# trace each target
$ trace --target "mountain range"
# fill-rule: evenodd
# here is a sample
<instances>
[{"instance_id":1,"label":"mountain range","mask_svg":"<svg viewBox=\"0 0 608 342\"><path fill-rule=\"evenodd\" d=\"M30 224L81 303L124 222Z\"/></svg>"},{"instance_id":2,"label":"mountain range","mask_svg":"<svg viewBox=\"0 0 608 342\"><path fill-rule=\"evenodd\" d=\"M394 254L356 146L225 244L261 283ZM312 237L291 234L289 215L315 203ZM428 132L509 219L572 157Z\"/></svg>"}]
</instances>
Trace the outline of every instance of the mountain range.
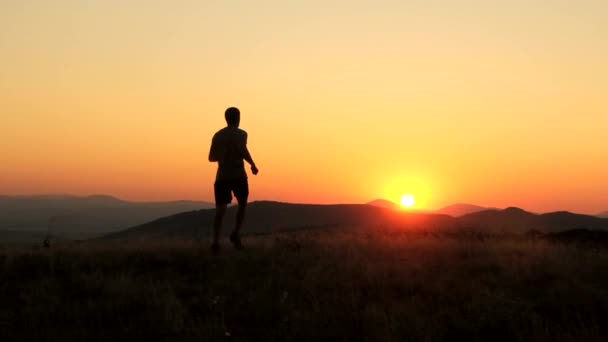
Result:
<instances>
[{"instance_id":1,"label":"mountain range","mask_svg":"<svg viewBox=\"0 0 608 342\"><path fill-rule=\"evenodd\" d=\"M365 204L367 204L368 205L396 210L403 208L398 204L394 202L388 200L382 199L376 199Z\"/></svg>"},{"instance_id":2,"label":"mountain range","mask_svg":"<svg viewBox=\"0 0 608 342\"><path fill-rule=\"evenodd\" d=\"M104 195L87 196L83 197L67 195L43 195L41 196L0 196L0 241L5 241L7 236L23 235L25 237L45 235L49 233L53 235L74 238L84 238L124 229L172 214L204 208L212 208L213 204L205 202L185 201L159 202L131 202Z\"/></svg>"},{"instance_id":3,"label":"mountain range","mask_svg":"<svg viewBox=\"0 0 608 342\"><path fill-rule=\"evenodd\" d=\"M113 236L155 235L160 236L191 236L197 231L202 235L208 235L213 217L213 203L194 201L149 202L132 202L105 195L84 196L58 195L38 196L0 196L0 242L15 240L31 241L40 239L48 234L58 238L88 238L116 232ZM410 229L474 229L489 232L513 232L520 233L529 229L551 232L575 228L606 229L605 220L591 216L560 212L537 215L517 208L497 209L468 204L454 204L435 211L420 211L402 210L401 206L388 200L378 199L365 204L326 205L294 204L266 201L251 203L248 209L246 228L248 233L263 233L287 230L326 227L398 227ZM234 224L234 208L230 208L226 220L227 227Z\"/></svg>"},{"instance_id":4,"label":"mountain range","mask_svg":"<svg viewBox=\"0 0 608 342\"><path fill-rule=\"evenodd\" d=\"M352 228L441 231L473 231L491 233L521 234L532 230L549 233L575 229L608 230L608 220L592 216L563 212L540 214L531 213L518 208L509 208L502 210L485 210L457 217L442 214L426 213L414 213L377 206L364 204L324 205L293 204L277 202L262 201L251 203L248 208L244 231L251 234L270 233L303 229L336 227L342 229ZM214 210L198 210L178 214L163 218L122 231L109 234L107 238L191 238L197 236L210 236ZM224 233L228 233L234 224L235 208L229 208L224 225Z\"/></svg>"},{"instance_id":5,"label":"mountain range","mask_svg":"<svg viewBox=\"0 0 608 342\"><path fill-rule=\"evenodd\" d=\"M482 211L491 210L497 211L501 209L495 208L485 207L469 204L459 203L444 207L434 212L436 213L448 215L458 217L473 213Z\"/></svg>"},{"instance_id":6,"label":"mountain range","mask_svg":"<svg viewBox=\"0 0 608 342\"><path fill-rule=\"evenodd\" d=\"M484 207L476 205L461 203L450 205L442 208L438 210L431 211L427 210L408 210L409 212L442 214L457 217L476 212L487 210L500 210L497 208ZM382 199L377 199L365 204L381 207L393 209L397 210L403 210L403 207L396 203L388 200Z\"/></svg>"}]
</instances>

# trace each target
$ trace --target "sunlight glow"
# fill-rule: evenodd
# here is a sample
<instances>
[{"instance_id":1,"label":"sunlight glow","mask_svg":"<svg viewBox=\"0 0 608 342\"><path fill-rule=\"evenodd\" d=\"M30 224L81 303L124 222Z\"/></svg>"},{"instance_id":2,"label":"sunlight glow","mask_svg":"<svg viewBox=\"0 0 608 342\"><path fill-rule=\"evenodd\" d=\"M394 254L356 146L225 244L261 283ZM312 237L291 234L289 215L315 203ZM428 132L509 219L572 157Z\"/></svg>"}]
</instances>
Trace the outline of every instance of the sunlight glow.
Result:
<instances>
[{"instance_id":1,"label":"sunlight glow","mask_svg":"<svg viewBox=\"0 0 608 342\"><path fill-rule=\"evenodd\" d=\"M0 129L0 195L59 194L106 194L133 201L213 200L217 165L206 160L213 134L225 126L224 110L233 104L241 110L240 127L248 132L248 148L262 172L249 180L251 199L298 203L365 203L377 198L388 200L409 211L428 211L459 202L506 207L514 205L536 212L568 210L596 215L608 209L608 122L606 94L608 90L607 0L503 1L287 1L283 0L253 1L0 1ZM412 207L401 206L404 193L416 198Z\"/></svg>"},{"instance_id":2,"label":"sunlight glow","mask_svg":"<svg viewBox=\"0 0 608 342\"><path fill-rule=\"evenodd\" d=\"M412 207L415 203L415 199L413 195L409 194L405 194L401 197L400 201L401 205L408 208Z\"/></svg>"},{"instance_id":3,"label":"sunlight glow","mask_svg":"<svg viewBox=\"0 0 608 342\"><path fill-rule=\"evenodd\" d=\"M431 195L435 190L429 185L435 182L431 173L413 172L406 173L398 170L393 173L389 172L383 174L385 180L383 184L384 188L382 192L384 198L388 199L397 203L404 209L411 209L424 210L435 204L431 202Z\"/></svg>"}]
</instances>

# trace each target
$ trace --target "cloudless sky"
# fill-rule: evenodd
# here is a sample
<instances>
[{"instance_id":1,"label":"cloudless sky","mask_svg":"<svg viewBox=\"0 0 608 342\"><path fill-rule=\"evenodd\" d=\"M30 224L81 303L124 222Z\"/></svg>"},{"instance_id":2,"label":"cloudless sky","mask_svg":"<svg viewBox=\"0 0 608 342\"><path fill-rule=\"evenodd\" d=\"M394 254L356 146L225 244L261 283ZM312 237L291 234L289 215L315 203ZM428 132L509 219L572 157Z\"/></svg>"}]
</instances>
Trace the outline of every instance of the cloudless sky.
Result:
<instances>
[{"instance_id":1,"label":"cloudless sky","mask_svg":"<svg viewBox=\"0 0 608 342\"><path fill-rule=\"evenodd\" d=\"M0 194L66 193L79 194L105 193L132 200L213 199L212 185L217 167L206 160L212 134L225 125L223 111L229 106L238 106L242 112L241 127L249 132L249 147L261 171L257 177L250 176L251 199L323 203L356 203L381 197L396 201L406 192L416 196L418 208L433 208L457 202L503 207L513 205L536 211L568 210L589 213L608 210L608 2L603 0L419 1L316 0L298 1L280 0L244 1L3 0L0 4Z\"/></svg>"}]
</instances>

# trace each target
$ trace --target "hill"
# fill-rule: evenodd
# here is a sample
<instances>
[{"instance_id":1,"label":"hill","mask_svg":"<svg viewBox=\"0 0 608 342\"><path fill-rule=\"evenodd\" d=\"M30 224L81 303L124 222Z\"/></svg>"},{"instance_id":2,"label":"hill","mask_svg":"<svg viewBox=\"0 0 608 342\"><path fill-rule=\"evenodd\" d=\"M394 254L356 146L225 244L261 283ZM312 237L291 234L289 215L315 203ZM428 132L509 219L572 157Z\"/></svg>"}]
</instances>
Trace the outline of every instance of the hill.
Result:
<instances>
[{"instance_id":1,"label":"hill","mask_svg":"<svg viewBox=\"0 0 608 342\"><path fill-rule=\"evenodd\" d=\"M156 202L134 202L124 201L111 196L99 195L83 197L64 195L46 195L44 196L0 196L0 229L3 242L10 239L10 235L33 236L46 235L48 230L53 235L74 238L83 238L120 230L158 218L181 212L213 207L211 203L190 201Z\"/></svg>"},{"instance_id":2,"label":"hill","mask_svg":"<svg viewBox=\"0 0 608 342\"><path fill-rule=\"evenodd\" d=\"M456 218L446 215L404 212L376 206L348 204L338 205L321 205L297 204L263 201L251 203L248 208L244 232L248 234L258 234L314 228L338 227L340 229L350 229L354 228L448 232L471 231L494 234L498 233L521 234L533 229L547 233L575 229L608 230L608 219L602 219L590 216L561 212L540 215L527 212L518 208L508 208L504 210L487 210ZM187 212L163 218L122 231L107 235L108 238L184 238L189 239L196 236L205 237L211 235L214 209ZM227 234L234 224L235 208L228 208L223 233Z\"/></svg>"},{"instance_id":3,"label":"hill","mask_svg":"<svg viewBox=\"0 0 608 342\"><path fill-rule=\"evenodd\" d=\"M431 214L450 215L448 216L459 217L468 214L481 211L488 210L500 210L496 208L491 208L474 205L470 204L458 203L456 204L450 205L442 208L438 210L428 210L412 209L408 209L409 212ZM396 210L403 210L402 206L394 202L388 200L382 199L376 199L365 204Z\"/></svg>"},{"instance_id":4,"label":"hill","mask_svg":"<svg viewBox=\"0 0 608 342\"><path fill-rule=\"evenodd\" d=\"M395 210L401 209L400 205L394 202L388 200L382 199L376 199L365 204L378 207L387 208Z\"/></svg>"},{"instance_id":5,"label":"hill","mask_svg":"<svg viewBox=\"0 0 608 342\"><path fill-rule=\"evenodd\" d=\"M500 209L489 208L470 204L459 203L450 205L435 211L435 213L448 215L458 217L477 212L488 210L498 210Z\"/></svg>"},{"instance_id":6,"label":"hill","mask_svg":"<svg viewBox=\"0 0 608 342\"><path fill-rule=\"evenodd\" d=\"M595 216L602 218L608 218L608 211L606 211L597 215Z\"/></svg>"},{"instance_id":7,"label":"hill","mask_svg":"<svg viewBox=\"0 0 608 342\"><path fill-rule=\"evenodd\" d=\"M436 229L454 227L456 223L454 218L445 215L425 214L414 214L371 205L357 204L324 205L306 204L295 204L266 201L257 201L249 204L245 226L246 233L260 234L314 228L343 227L375 227L379 228L396 227L403 229L436 228ZM139 237L169 237L190 238L194 236L209 236L211 232L214 210L210 209L183 213L160 219L123 231L114 233L106 236L112 238ZM223 232L227 234L235 222L235 206L228 209Z\"/></svg>"},{"instance_id":8,"label":"hill","mask_svg":"<svg viewBox=\"0 0 608 342\"><path fill-rule=\"evenodd\" d=\"M547 233L575 229L608 230L608 219L603 219L592 216L571 213L565 211L542 214L535 214L516 207L511 207L500 211L488 210L466 215L459 218L462 227L476 229L483 229L498 233L524 233L531 230L535 230Z\"/></svg>"}]
</instances>

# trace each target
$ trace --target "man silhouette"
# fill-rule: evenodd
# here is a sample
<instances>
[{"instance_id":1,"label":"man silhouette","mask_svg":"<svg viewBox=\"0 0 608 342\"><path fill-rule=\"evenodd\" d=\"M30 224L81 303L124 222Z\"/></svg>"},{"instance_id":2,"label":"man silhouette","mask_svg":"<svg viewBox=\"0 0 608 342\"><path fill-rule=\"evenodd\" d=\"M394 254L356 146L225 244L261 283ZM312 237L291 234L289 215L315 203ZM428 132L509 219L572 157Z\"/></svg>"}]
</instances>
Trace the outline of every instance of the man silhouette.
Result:
<instances>
[{"instance_id":1,"label":"man silhouette","mask_svg":"<svg viewBox=\"0 0 608 342\"><path fill-rule=\"evenodd\" d=\"M238 205L235 228L230 236L230 240L237 249L243 249L240 237L240 230L243 224L249 191L247 175L244 165L244 160L250 164L252 173L257 176L258 170L247 148L247 133L243 130L238 128L240 121L240 110L235 107L230 107L225 111L226 127L216 132L213 137L209 155L209 162L218 162L218 166L214 188L216 208L213 227L213 241L211 246L212 252L217 253L220 247L219 240L223 219L228 205L232 200L232 192L236 198Z\"/></svg>"}]
</instances>

